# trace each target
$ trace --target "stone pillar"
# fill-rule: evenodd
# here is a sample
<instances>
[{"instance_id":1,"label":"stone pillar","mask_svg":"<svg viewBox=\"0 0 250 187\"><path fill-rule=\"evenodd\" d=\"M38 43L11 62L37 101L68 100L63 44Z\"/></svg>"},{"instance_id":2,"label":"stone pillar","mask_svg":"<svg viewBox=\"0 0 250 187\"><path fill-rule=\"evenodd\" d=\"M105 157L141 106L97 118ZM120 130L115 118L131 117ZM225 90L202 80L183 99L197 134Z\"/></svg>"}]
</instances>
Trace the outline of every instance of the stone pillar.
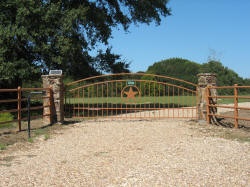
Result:
<instances>
[{"instance_id":1,"label":"stone pillar","mask_svg":"<svg viewBox=\"0 0 250 187\"><path fill-rule=\"evenodd\" d=\"M206 108L207 101L206 96L206 87L211 86L217 86L217 81L216 74L212 73L201 73L197 75L198 77L198 89L197 87L198 93L198 119L201 120L206 120L207 109ZM211 91L211 94L212 96L217 95L217 91L215 89ZM213 101L216 105L216 99L213 99Z\"/></svg>"},{"instance_id":2,"label":"stone pillar","mask_svg":"<svg viewBox=\"0 0 250 187\"><path fill-rule=\"evenodd\" d=\"M64 119L64 93L63 76L61 75L42 75L43 85L44 88L52 87L52 98L51 105L52 103L51 110L53 111L50 111L52 115L51 123L63 123ZM45 110L44 109L45 119L46 121L46 112L49 112ZM48 120L48 117L47 118Z\"/></svg>"}]
</instances>

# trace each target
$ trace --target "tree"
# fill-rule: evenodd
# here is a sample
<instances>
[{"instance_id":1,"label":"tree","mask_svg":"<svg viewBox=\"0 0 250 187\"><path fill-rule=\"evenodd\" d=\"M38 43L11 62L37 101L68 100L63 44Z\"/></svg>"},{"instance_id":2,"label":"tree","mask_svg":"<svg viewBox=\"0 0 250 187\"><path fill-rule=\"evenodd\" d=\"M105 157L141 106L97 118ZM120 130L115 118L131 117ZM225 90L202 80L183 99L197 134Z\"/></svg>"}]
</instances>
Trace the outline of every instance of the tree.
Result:
<instances>
[{"instance_id":1,"label":"tree","mask_svg":"<svg viewBox=\"0 0 250 187\"><path fill-rule=\"evenodd\" d=\"M106 72L117 73L121 72L128 73L129 71L129 64L122 60L121 59L120 55L116 55L111 53L111 48L108 48L104 54L102 50L99 50L98 54L95 59L96 60L94 61L99 63L95 63L95 70L99 70L99 72Z\"/></svg>"},{"instance_id":2,"label":"tree","mask_svg":"<svg viewBox=\"0 0 250 187\"><path fill-rule=\"evenodd\" d=\"M202 65L199 71L202 73L207 73L207 72L211 73L215 73L217 76L217 77L218 83L217 81L218 86L230 86L234 84L243 84L244 81L243 78L239 77L237 73L227 67L224 67L221 62L217 61L209 61L209 62L202 64Z\"/></svg>"},{"instance_id":3,"label":"tree","mask_svg":"<svg viewBox=\"0 0 250 187\"><path fill-rule=\"evenodd\" d=\"M174 77L185 80L187 81L196 83L197 81L197 76L199 69L200 65L194 62L192 62L186 59L178 58L171 58L158 62L154 63L153 65L148 68L147 72L149 73L162 75Z\"/></svg>"},{"instance_id":4,"label":"tree","mask_svg":"<svg viewBox=\"0 0 250 187\"><path fill-rule=\"evenodd\" d=\"M5 80L12 81L18 84L24 79L29 79L39 75L42 72L46 72L50 69L58 68L63 70L66 75L73 76L79 78L93 74L99 74L99 70L105 72L128 71L128 64L120 59L120 55L112 54L108 41L112 36L112 29L121 25L126 32L131 24L145 23L149 24L153 22L160 24L161 18L170 15L170 10L167 6L168 0L65 0L6 0L0 2L0 67L1 81ZM90 55L97 48L99 44L104 44L107 49L103 51L99 51L97 57ZM112 59L114 61L105 63L104 60ZM99 67L99 69L94 68Z\"/></svg>"},{"instance_id":5,"label":"tree","mask_svg":"<svg viewBox=\"0 0 250 187\"><path fill-rule=\"evenodd\" d=\"M158 62L154 63L153 65L148 68L147 73L157 74L160 75L169 76L185 80L190 82L197 83L198 77L197 79L197 74L200 73L215 73L217 76L217 85L220 86L231 86L235 84L242 85L248 85L250 84L249 79L244 79L241 77L235 72L227 67L223 66L222 62L216 61L210 61L206 63L201 64L184 59L178 58L171 58ZM229 90L224 89L220 94L232 94L233 89ZM241 91L246 91L242 89Z\"/></svg>"}]
</instances>

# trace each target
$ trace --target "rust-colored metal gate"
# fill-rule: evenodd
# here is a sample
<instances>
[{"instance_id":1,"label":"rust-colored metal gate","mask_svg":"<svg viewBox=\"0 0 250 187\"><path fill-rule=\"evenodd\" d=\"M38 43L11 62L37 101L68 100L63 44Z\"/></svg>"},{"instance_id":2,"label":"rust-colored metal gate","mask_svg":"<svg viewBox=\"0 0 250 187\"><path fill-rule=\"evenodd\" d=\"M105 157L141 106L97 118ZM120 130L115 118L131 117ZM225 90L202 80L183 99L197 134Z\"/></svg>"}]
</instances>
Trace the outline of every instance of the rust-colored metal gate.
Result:
<instances>
[{"instance_id":1,"label":"rust-colored metal gate","mask_svg":"<svg viewBox=\"0 0 250 187\"><path fill-rule=\"evenodd\" d=\"M109 117L110 118L197 118L197 85L186 81L170 77L150 74L138 73L121 73L119 74L115 74L96 76L72 82L66 85L65 111L66 117L83 118Z\"/></svg>"}]
</instances>

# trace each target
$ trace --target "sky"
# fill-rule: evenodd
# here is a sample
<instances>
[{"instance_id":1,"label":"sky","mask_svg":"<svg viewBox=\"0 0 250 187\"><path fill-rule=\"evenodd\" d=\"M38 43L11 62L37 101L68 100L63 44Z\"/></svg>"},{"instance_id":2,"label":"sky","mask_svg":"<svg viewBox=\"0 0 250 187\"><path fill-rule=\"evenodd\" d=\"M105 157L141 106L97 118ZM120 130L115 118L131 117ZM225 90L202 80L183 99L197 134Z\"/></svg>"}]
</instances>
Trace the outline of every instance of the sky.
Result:
<instances>
[{"instance_id":1,"label":"sky","mask_svg":"<svg viewBox=\"0 0 250 187\"><path fill-rule=\"evenodd\" d=\"M244 78L250 78L250 0L170 0L168 6L172 11L172 15L162 19L161 25L157 26L153 23L149 25L143 24L137 26L131 25L127 34L124 30L113 29L113 38L109 41L112 46L112 52L122 55L122 58L131 63L130 68L131 72L146 71L148 67L156 62L170 58L176 57L190 60L201 64L208 62L208 59L218 60L226 67L230 68Z\"/></svg>"}]
</instances>

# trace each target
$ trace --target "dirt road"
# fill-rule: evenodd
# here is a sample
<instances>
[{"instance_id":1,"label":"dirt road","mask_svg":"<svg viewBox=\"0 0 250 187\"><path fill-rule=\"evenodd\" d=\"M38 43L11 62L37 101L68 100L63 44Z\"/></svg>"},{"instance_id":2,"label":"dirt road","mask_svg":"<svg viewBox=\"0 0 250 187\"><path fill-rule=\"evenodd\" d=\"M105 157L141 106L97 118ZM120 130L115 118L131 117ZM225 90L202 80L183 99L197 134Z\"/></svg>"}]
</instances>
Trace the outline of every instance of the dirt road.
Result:
<instances>
[{"instance_id":1,"label":"dirt road","mask_svg":"<svg viewBox=\"0 0 250 187\"><path fill-rule=\"evenodd\" d=\"M113 121L107 120L100 120L96 121L92 120L69 126L65 130L60 130L49 139L45 140L41 137L33 143L17 144L12 146L19 146L20 150L0 152L0 186L117 186L248 186L250 183L250 146L249 142L241 142L205 135L197 124L191 125L189 121L181 120L135 120L131 121L117 120Z\"/></svg>"}]
</instances>

